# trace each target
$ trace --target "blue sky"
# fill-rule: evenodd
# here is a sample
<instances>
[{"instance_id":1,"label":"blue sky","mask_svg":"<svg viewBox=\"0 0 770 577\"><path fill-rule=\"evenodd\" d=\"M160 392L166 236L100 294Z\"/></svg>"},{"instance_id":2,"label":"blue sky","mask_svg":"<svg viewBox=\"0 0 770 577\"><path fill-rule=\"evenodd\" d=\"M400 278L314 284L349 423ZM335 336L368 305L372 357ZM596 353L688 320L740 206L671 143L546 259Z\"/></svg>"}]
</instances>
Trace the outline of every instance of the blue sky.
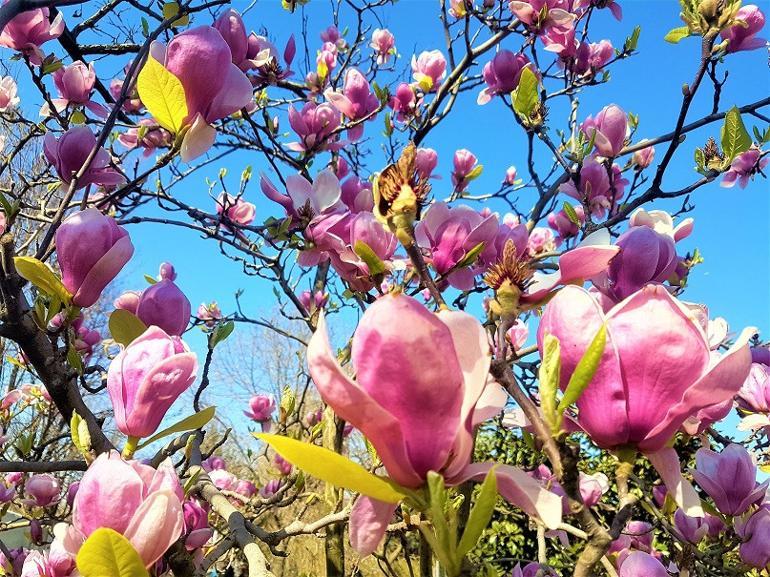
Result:
<instances>
[{"instance_id":1,"label":"blue sky","mask_svg":"<svg viewBox=\"0 0 770 577\"><path fill-rule=\"evenodd\" d=\"M748 325L758 326L763 332L770 330L770 189L766 180L757 179L747 189L725 189L714 183L697 191L692 198L697 208L691 214L696 221L694 234L679 245L682 253L698 247L706 261L692 273L684 299L708 304L714 316L725 316L734 332ZM687 39L673 47L662 40L668 30L680 25L678 3L672 0L642 1L621 0L625 17L618 24L605 9L593 18L591 40L609 39L619 47L637 24L642 27L637 56L613 66L609 84L584 90L580 97L580 119L612 102L640 117L636 139L651 138L671 130L679 108L682 83L691 81L698 61L699 39ZM144 288L143 273L156 274L160 261L173 261L179 275L178 284L188 294L194 309L203 301L218 300L226 314L233 311L235 291L244 290L241 301L251 316L270 316L277 303L269 283L242 274L240 265L222 258L215 243L200 239L194 232L165 226L144 224L129 227L137 251L119 282L124 288ZM524 173L526 158L526 138L500 99L482 107L476 105L476 92L461 95L453 115L430 134L424 144L439 151L441 180L433 185L437 198L447 197L452 158L455 149L466 148L475 153L485 168L482 176L471 184L470 191L475 194L496 190L508 166L515 165ZM396 70L402 74L412 53L444 47L443 36L434 0L404 0L379 12L382 27L388 27L395 35L400 57ZM723 92L721 109L758 100L770 92L766 50L731 55L726 59L731 73ZM303 46L300 13L292 15L283 10L278 1L258 2L244 18L248 27L257 31L265 29L281 50L290 33L297 35L299 53L294 65L302 67ZM692 160L694 147L703 145L708 136L719 137L719 123L689 134L662 183L666 190L681 188L696 179ZM175 191L187 202L209 211L215 206L204 177L217 178L218 166L197 173ZM320 45L319 31L330 24L330 2L312 0L305 10L308 20L308 42L312 56ZM237 153L221 165L230 171L231 191L236 189L239 174L248 163L256 174L267 169L267 162L256 153ZM283 214L279 207L263 198L256 177L246 190L246 199L257 204L259 220ZM712 94L710 84L705 81L688 118L695 119L710 112ZM367 146L376 150L382 124L380 119L367 125L366 133L373 139ZM97 63L97 72L106 80L126 62ZM552 128L564 126L563 104L554 106L550 116ZM550 157L543 146L538 148L537 165L544 172L550 167ZM27 82L22 82L24 107L39 103L39 97L30 92ZM518 208L526 213L535 200L531 192L522 193ZM204 341L198 334L188 337L193 347L201 351ZM518 51L519 38L505 40L502 47ZM677 210L681 203L661 202L651 207ZM384 76L382 85L402 78L399 73ZM236 0L231 6L242 11L250 3ZM211 22L201 14L193 25ZM747 125L762 125L757 119L745 118ZM492 56L487 54L479 60L482 65ZM770 8L770 2L762 1L763 8ZM659 146L657 161L664 151ZM285 120L281 130L289 130Z\"/></svg>"}]
</instances>

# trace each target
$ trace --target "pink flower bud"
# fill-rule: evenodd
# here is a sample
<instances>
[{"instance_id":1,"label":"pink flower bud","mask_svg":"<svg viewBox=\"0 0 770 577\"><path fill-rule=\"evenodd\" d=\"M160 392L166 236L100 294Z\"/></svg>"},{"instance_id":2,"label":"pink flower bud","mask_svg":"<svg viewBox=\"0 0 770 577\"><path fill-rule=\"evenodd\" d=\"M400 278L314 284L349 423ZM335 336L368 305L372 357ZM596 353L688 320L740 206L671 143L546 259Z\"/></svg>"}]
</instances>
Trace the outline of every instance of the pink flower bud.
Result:
<instances>
[{"instance_id":1,"label":"pink flower bud","mask_svg":"<svg viewBox=\"0 0 770 577\"><path fill-rule=\"evenodd\" d=\"M535 256L542 253L555 251L556 247L556 240L555 240L552 229L541 227L536 227L531 231L527 244L527 251L530 256Z\"/></svg>"},{"instance_id":2,"label":"pink flower bud","mask_svg":"<svg viewBox=\"0 0 770 577\"><path fill-rule=\"evenodd\" d=\"M610 41L603 40L598 43L592 43L582 42L578 47L574 59L570 59L569 64L569 68L576 74L583 76L592 76L599 71L614 57L615 53L614 48Z\"/></svg>"},{"instance_id":3,"label":"pink flower bud","mask_svg":"<svg viewBox=\"0 0 770 577\"><path fill-rule=\"evenodd\" d=\"M256 212L256 208L254 204L245 201L239 197L237 198L223 192L219 196L217 200L217 214L222 215L224 214L229 221L235 224L244 225L250 225L254 220Z\"/></svg>"},{"instance_id":4,"label":"pink flower bud","mask_svg":"<svg viewBox=\"0 0 770 577\"><path fill-rule=\"evenodd\" d=\"M529 327L525 322L520 319L517 319L511 328L507 331L506 336L513 347L516 351L520 350L526 342L529 336Z\"/></svg>"},{"instance_id":5,"label":"pink flower bud","mask_svg":"<svg viewBox=\"0 0 770 577\"><path fill-rule=\"evenodd\" d=\"M501 50L483 67L483 77L487 87L479 95L477 100L478 104L486 104L496 95L509 95L518 85L523 69L530 65L530 61L524 54L512 52L508 50Z\"/></svg>"},{"instance_id":6,"label":"pink flower bud","mask_svg":"<svg viewBox=\"0 0 770 577\"><path fill-rule=\"evenodd\" d=\"M563 240L577 236L581 227L585 221L585 213L582 205L571 205L578 219L577 223L573 222L563 208L558 212L549 214L547 220L549 227L556 231L558 235L556 244L560 244Z\"/></svg>"},{"instance_id":7,"label":"pink flower bud","mask_svg":"<svg viewBox=\"0 0 770 577\"><path fill-rule=\"evenodd\" d=\"M181 336L190 320L191 310L191 304L185 295L172 280L164 278L141 293L135 314L147 326L158 326L169 335L176 336Z\"/></svg>"},{"instance_id":8,"label":"pink flower bud","mask_svg":"<svg viewBox=\"0 0 770 577\"><path fill-rule=\"evenodd\" d=\"M280 455L276 454L274 457L274 464L276 468L282 476L287 476L291 474L293 468L291 463L282 458Z\"/></svg>"},{"instance_id":9,"label":"pink flower bud","mask_svg":"<svg viewBox=\"0 0 770 577\"><path fill-rule=\"evenodd\" d=\"M581 129L587 140L594 139L594 146L600 155L611 158L617 156L624 146L628 131L628 123L626 113L616 105L612 104L602 109L595 117L589 116L581 125Z\"/></svg>"},{"instance_id":10,"label":"pink flower bud","mask_svg":"<svg viewBox=\"0 0 770 577\"><path fill-rule=\"evenodd\" d=\"M220 308L216 301L213 301L209 304L202 303L197 310L197 317L205 323L207 327L213 327L218 320L222 319L222 313Z\"/></svg>"},{"instance_id":11,"label":"pink flower bud","mask_svg":"<svg viewBox=\"0 0 770 577\"><path fill-rule=\"evenodd\" d=\"M381 66L387 63L391 56L396 53L394 35L387 29L380 29L378 28L373 31L370 46L375 51L376 63Z\"/></svg>"},{"instance_id":12,"label":"pink flower bud","mask_svg":"<svg viewBox=\"0 0 770 577\"><path fill-rule=\"evenodd\" d=\"M750 566L763 569L770 563L770 541L767 536L770 532L770 511L766 506L757 510L746 520L736 518L735 527L735 532L742 541L739 551L740 557L743 562Z\"/></svg>"},{"instance_id":13,"label":"pink flower bud","mask_svg":"<svg viewBox=\"0 0 770 577\"><path fill-rule=\"evenodd\" d=\"M174 402L195 380L198 366L196 357L178 337L170 336L157 326L152 326L121 351L111 363L108 370L107 386L118 429L126 435L140 438L152 435L157 429L166 412Z\"/></svg>"},{"instance_id":14,"label":"pink flower bud","mask_svg":"<svg viewBox=\"0 0 770 577\"><path fill-rule=\"evenodd\" d=\"M477 167L477 158L473 153L466 149L460 149L455 152L453 159L453 164L454 168L452 174L452 182L456 191L463 192L467 186L470 180L471 175Z\"/></svg>"},{"instance_id":15,"label":"pink flower bud","mask_svg":"<svg viewBox=\"0 0 770 577\"><path fill-rule=\"evenodd\" d=\"M756 148L750 148L750 149L736 156L733 160L728 171L724 175L720 185L727 188L733 187L737 182L741 188L746 188L751 178L770 163L770 159L766 155L762 158L762 151Z\"/></svg>"},{"instance_id":16,"label":"pink flower bud","mask_svg":"<svg viewBox=\"0 0 770 577\"><path fill-rule=\"evenodd\" d=\"M653 146L649 146L635 152L632 157L632 161L635 166L640 170L648 167L653 161L655 153L655 150Z\"/></svg>"},{"instance_id":17,"label":"pink flower bud","mask_svg":"<svg viewBox=\"0 0 770 577\"><path fill-rule=\"evenodd\" d=\"M125 310L135 315L141 295L141 291L127 291L119 296L113 303L115 308Z\"/></svg>"},{"instance_id":18,"label":"pink flower bud","mask_svg":"<svg viewBox=\"0 0 770 577\"><path fill-rule=\"evenodd\" d=\"M253 395L249 401L249 411L244 411L244 414L251 419L259 423L263 426L263 429L268 426L272 418L272 415L276 408L276 402L273 395Z\"/></svg>"},{"instance_id":19,"label":"pink flower bud","mask_svg":"<svg viewBox=\"0 0 770 577\"><path fill-rule=\"evenodd\" d=\"M415 168L420 177L424 179L428 179L432 177L438 163L438 154L433 148L416 148L415 164Z\"/></svg>"},{"instance_id":20,"label":"pink flower bud","mask_svg":"<svg viewBox=\"0 0 770 577\"><path fill-rule=\"evenodd\" d=\"M298 298L308 313L312 314L316 311L324 307L328 300L329 296L320 291L313 293L310 291L303 291Z\"/></svg>"},{"instance_id":21,"label":"pink flower bud","mask_svg":"<svg viewBox=\"0 0 770 577\"><path fill-rule=\"evenodd\" d=\"M261 497L265 498L269 498L275 495L279 491L282 486L282 480L278 479L271 480L262 487L259 492Z\"/></svg>"},{"instance_id":22,"label":"pink flower bud","mask_svg":"<svg viewBox=\"0 0 770 577\"><path fill-rule=\"evenodd\" d=\"M401 83L397 88L394 94L389 101L389 105L396 114L399 121L404 122L413 116L419 103L416 95L413 89L409 84Z\"/></svg>"},{"instance_id":23,"label":"pink flower bud","mask_svg":"<svg viewBox=\"0 0 770 577\"><path fill-rule=\"evenodd\" d=\"M184 517L181 499L183 495L182 487L170 461L163 462L157 470L136 461L126 462L113 450L99 456L84 474L74 501L72 523L80 539L87 539L96 529L104 527L112 529L126 537L140 556L146 567L151 567L182 534L184 527Z\"/></svg>"},{"instance_id":24,"label":"pink flower bud","mask_svg":"<svg viewBox=\"0 0 770 577\"><path fill-rule=\"evenodd\" d=\"M101 105L92 101L91 97L96 79L96 75L92 62L87 66L81 61L76 61L71 64L58 69L53 74L54 83L60 98L51 100L60 112L70 105L83 105L100 117L107 117L107 109Z\"/></svg>"},{"instance_id":25,"label":"pink flower bud","mask_svg":"<svg viewBox=\"0 0 770 577\"><path fill-rule=\"evenodd\" d=\"M430 51L424 51L418 56L413 55L411 65L413 73L413 77L417 83L424 92L434 92L438 89L446 74L446 69L447 63L445 58L439 50L434 50Z\"/></svg>"},{"instance_id":26,"label":"pink flower bud","mask_svg":"<svg viewBox=\"0 0 770 577\"><path fill-rule=\"evenodd\" d=\"M17 95L18 89L15 80L10 76L2 76L0 79L0 112L7 112L12 110L19 104L20 100Z\"/></svg>"},{"instance_id":27,"label":"pink flower bud","mask_svg":"<svg viewBox=\"0 0 770 577\"><path fill-rule=\"evenodd\" d=\"M619 577L668 577L669 573L660 561L648 553L641 551L632 551L623 561L619 573Z\"/></svg>"},{"instance_id":28,"label":"pink flower bud","mask_svg":"<svg viewBox=\"0 0 770 577\"><path fill-rule=\"evenodd\" d=\"M80 481L73 481L68 487L66 497L66 502L68 506L72 507L76 496L79 489Z\"/></svg>"},{"instance_id":29,"label":"pink flower bud","mask_svg":"<svg viewBox=\"0 0 770 577\"><path fill-rule=\"evenodd\" d=\"M515 183L517 178L517 170L515 166L510 166L506 171L504 180L503 182L508 185L512 187Z\"/></svg>"},{"instance_id":30,"label":"pink flower bud","mask_svg":"<svg viewBox=\"0 0 770 577\"><path fill-rule=\"evenodd\" d=\"M64 286L73 296L73 303L81 307L90 307L97 301L106 285L110 283L132 256L134 248L127 232L110 217L103 215L97 208L91 208L75 213L66 219L57 230L55 238L56 252Z\"/></svg>"},{"instance_id":31,"label":"pink flower bud","mask_svg":"<svg viewBox=\"0 0 770 577\"><path fill-rule=\"evenodd\" d=\"M43 539L43 527L38 519L32 519L29 526L30 530L30 537L32 542L37 545L42 545Z\"/></svg>"},{"instance_id":32,"label":"pink flower bud","mask_svg":"<svg viewBox=\"0 0 770 577\"><path fill-rule=\"evenodd\" d=\"M32 476L25 482L25 493L32 501L33 506L46 507L58 502L60 495L61 487L59 482L53 475L47 474L37 474Z\"/></svg>"},{"instance_id":33,"label":"pink flower bud","mask_svg":"<svg viewBox=\"0 0 770 577\"><path fill-rule=\"evenodd\" d=\"M50 163L63 183L69 185L73 178L81 169L97 143L96 138L88 126L79 126L70 129L57 139L52 132L47 132L44 141L44 155ZM76 189L80 189L92 184L107 186L122 184L126 179L117 170L112 167L110 154L103 148L99 148L88 168L77 181Z\"/></svg>"},{"instance_id":34,"label":"pink flower bud","mask_svg":"<svg viewBox=\"0 0 770 577\"><path fill-rule=\"evenodd\" d=\"M332 137L333 132L340 126L340 113L329 104L325 103L318 105L313 102L307 102L299 112L291 105L288 113L290 125L301 141L287 145L293 150L301 151L316 150L336 150L340 147L336 136Z\"/></svg>"}]
</instances>

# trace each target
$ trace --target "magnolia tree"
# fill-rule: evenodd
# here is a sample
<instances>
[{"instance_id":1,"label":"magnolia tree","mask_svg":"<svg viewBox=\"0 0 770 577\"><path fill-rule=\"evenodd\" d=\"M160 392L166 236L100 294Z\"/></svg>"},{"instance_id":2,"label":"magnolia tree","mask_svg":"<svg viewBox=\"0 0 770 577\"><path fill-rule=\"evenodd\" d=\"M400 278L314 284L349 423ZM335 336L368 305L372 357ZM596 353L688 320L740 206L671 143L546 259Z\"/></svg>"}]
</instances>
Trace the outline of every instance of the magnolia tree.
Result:
<instances>
[{"instance_id":1,"label":"magnolia tree","mask_svg":"<svg viewBox=\"0 0 770 577\"><path fill-rule=\"evenodd\" d=\"M689 273L703 258L678 244L693 233L698 197L765 177L770 99L725 102L731 67L765 45L763 9L737 0L680 0L681 25L653 42L692 75L675 95L638 83L676 119L656 135L636 136L645 120L608 101L587 111L577 98L608 89L611 72L636 58L641 29L626 21L615 0L441 0L429 22L440 42L397 37L382 22L414 18L411 5L383 0L283 1L289 28L263 20L260 5L228 7L225 0L156 1L6 0L0 8L0 205L0 332L4 356L2 405L0 571L17 576L280 575L610 576L765 575L770 561L770 502L759 470L770 446L770 350L753 328L733 327L687 296ZM121 294L113 283L153 224L163 229L159 252L186 228L251 277L232 288L200 267L197 274L213 300L255 282L279 305L272 317L252 313L238 292L230 310L212 301L193 309L170 262ZM521 171L511 166L492 187L465 141L470 129L493 141L510 132L521 145ZM470 112L494 115L495 124L439 133L440 127ZM451 174L441 179L432 145L454 149ZM237 382L257 393L245 407L226 400ZM295 540L315 546L304 564L289 565ZM239 437L221 425L249 420L253 435ZM767 84L766 69L735 82ZM661 15L676 21L676 5L659 4Z\"/></svg>"}]
</instances>

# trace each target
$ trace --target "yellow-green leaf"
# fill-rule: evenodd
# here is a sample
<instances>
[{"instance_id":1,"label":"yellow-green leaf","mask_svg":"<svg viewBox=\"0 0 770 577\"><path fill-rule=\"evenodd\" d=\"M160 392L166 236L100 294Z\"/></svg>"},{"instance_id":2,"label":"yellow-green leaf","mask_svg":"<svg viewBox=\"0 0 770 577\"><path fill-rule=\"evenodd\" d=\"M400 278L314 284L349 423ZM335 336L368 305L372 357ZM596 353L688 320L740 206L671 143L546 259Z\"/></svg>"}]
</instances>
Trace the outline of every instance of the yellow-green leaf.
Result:
<instances>
[{"instance_id":1,"label":"yellow-green leaf","mask_svg":"<svg viewBox=\"0 0 770 577\"><path fill-rule=\"evenodd\" d=\"M62 303L69 304L72 297L62 283L60 279L46 264L39 260L32 257L18 256L14 258L15 267L20 275L37 287L40 291L49 296L58 298Z\"/></svg>"},{"instance_id":2,"label":"yellow-green leaf","mask_svg":"<svg viewBox=\"0 0 770 577\"><path fill-rule=\"evenodd\" d=\"M105 528L99 528L91 534L79 550L76 559L77 567L82 577L148 577L149 575L138 553L124 536L111 529Z\"/></svg>"},{"instance_id":3,"label":"yellow-green leaf","mask_svg":"<svg viewBox=\"0 0 770 577\"><path fill-rule=\"evenodd\" d=\"M672 29L665 35L664 40L671 43L678 43L684 38L688 37L690 34L689 28L686 26Z\"/></svg>"},{"instance_id":4,"label":"yellow-green leaf","mask_svg":"<svg viewBox=\"0 0 770 577\"><path fill-rule=\"evenodd\" d=\"M721 143L725 157L724 167L729 166L730 162L738 155L746 151L751 147L752 141L750 136L742 120L739 109L734 105L725 115L724 123L721 130Z\"/></svg>"},{"instance_id":5,"label":"yellow-green leaf","mask_svg":"<svg viewBox=\"0 0 770 577\"><path fill-rule=\"evenodd\" d=\"M188 113L184 88L180 80L160 63L151 56L149 56L137 79L137 88L140 98L147 109L161 126L173 133L179 132Z\"/></svg>"},{"instance_id":6,"label":"yellow-green leaf","mask_svg":"<svg viewBox=\"0 0 770 577\"><path fill-rule=\"evenodd\" d=\"M607 326L604 323L600 328L578 363L570 379L557 409L558 415L558 423L560 427L564 411L578 400L582 393L592 380L598 368L602 358L606 343Z\"/></svg>"},{"instance_id":7,"label":"yellow-green leaf","mask_svg":"<svg viewBox=\"0 0 770 577\"><path fill-rule=\"evenodd\" d=\"M338 454L327 449L278 435L262 433L254 436L267 443L282 457L303 471L319 479L341 488L348 489L387 503L399 503L406 495L399 491L393 482L382 477L377 476L369 472L361 466Z\"/></svg>"},{"instance_id":8,"label":"yellow-green leaf","mask_svg":"<svg viewBox=\"0 0 770 577\"><path fill-rule=\"evenodd\" d=\"M556 403L557 392L559 388L561 364L560 357L560 344L558 338L548 333L543 340L543 352L541 364L539 370L539 389L542 411L546 421L550 425L552 429L556 429L557 417L557 401Z\"/></svg>"},{"instance_id":9,"label":"yellow-green leaf","mask_svg":"<svg viewBox=\"0 0 770 577\"><path fill-rule=\"evenodd\" d=\"M457 551L457 559L459 565L464 558L475 546L482 534L489 524L497 501L497 480L494 466L487 474L478 494L474 505L470 512L466 526L459 543Z\"/></svg>"},{"instance_id":10,"label":"yellow-green leaf","mask_svg":"<svg viewBox=\"0 0 770 577\"><path fill-rule=\"evenodd\" d=\"M114 340L122 345L127 346L135 339L147 330L147 326L137 317L129 311L121 309L117 309L110 315L108 324L111 335Z\"/></svg>"},{"instance_id":11,"label":"yellow-green leaf","mask_svg":"<svg viewBox=\"0 0 770 577\"><path fill-rule=\"evenodd\" d=\"M369 271L369 275L373 277L377 275L384 274L387 270L384 264L370 246L363 241L358 240L353 247L357 256L366 264Z\"/></svg>"},{"instance_id":12,"label":"yellow-green leaf","mask_svg":"<svg viewBox=\"0 0 770 577\"><path fill-rule=\"evenodd\" d=\"M215 406L211 406L185 418L180 421L148 438L137 446L137 450L152 443L153 442L172 434L199 429L206 425L214 416L216 408Z\"/></svg>"},{"instance_id":13,"label":"yellow-green leaf","mask_svg":"<svg viewBox=\"0 0 770 577\"><path fill-rule=\"evenodd\" d=\"M163 6L163 13L164 19L171 19L179 14L179 4L176 2L166 2ZM173 22L172 21L172 26L177 27L184 26L190 23L189 15L185 14Z\"/></svg>"}]
</instances>

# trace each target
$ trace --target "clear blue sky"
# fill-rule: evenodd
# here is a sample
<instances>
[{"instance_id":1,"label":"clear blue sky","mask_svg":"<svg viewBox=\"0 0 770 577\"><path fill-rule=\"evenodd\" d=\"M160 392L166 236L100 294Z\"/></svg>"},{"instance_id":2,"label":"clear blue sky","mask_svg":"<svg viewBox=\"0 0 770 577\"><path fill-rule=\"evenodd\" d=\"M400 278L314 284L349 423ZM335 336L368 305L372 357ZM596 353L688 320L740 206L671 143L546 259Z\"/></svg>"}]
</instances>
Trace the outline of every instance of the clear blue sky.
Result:
<instances>
[{"instance_id":1,"label":"clear blue sky","mask_svg":"<svg viewBox=\"0 0 770 577\"><path fill-rule=\"evenodd\" d=\"M695 234L679 245L682 253L698 246L706 261L693 272L684 299L708 304L714 316L725 316L735 332L747 325L757 325L763 332L770 331L770 187L766 180L757 179L746 190L721 188L716 182L695 192ZM671 130L678 111L683 83L691 81L698 61L699 39L687 39L675 47L662 41L667 31L680 25L678 3L673 0L621 0L625 18L618 24L605 9L594 17L592 41L608 38L619 47L637 24L642 27L637 56L612 67L610 83L585 90L580 97L581 119L612 102L640 117L637 138L650 138ZM269 315L276 302L269 283L242 274L240 265L222 258L215 243L202 240L189 230L153 225L130 226L137 252L120 282L125 287L143 288L142 273L156 274L159 261L173 261L179 274L178 283L188 295L195 309L201 301L218 300L226 313L233 311L235 290L242 289L246 312L254 316ZM525 169L526 139L499 99L484 107L476 106L476 93L462 94L452 117L433 131L423 145L437 149L440 159L438 171L444 178L433 185L438 197L447 196L453 151L465 147L476 154L486 170L470 187L472 194L496 190L508 165ZM380 11L381 25L393 31L401 57L397 69L402 73L412 53L438 48L443 50L443 37L434 0L405 0ZM766 50L758 50L728 56L730 76L722 97L722 111L734 104L750 103L770 93ZM302 67L303 44L300 13L288 14L277 1L261 1L244 17L249 28L258 31L265 29L281 50L291 32L298 40L297 66ZM679 150L665 180L664 189L684 187L696 178L693 168L693 150L711 136L719 137L718 123L690 134ZM213 211L214 201L208 197L204 177L217 178L218 167L197 173L175 191L187 202ZM304 10L309 19L307 40L312 58L320 44L318 32L330 24L330 2L312 0ZM231 156L223 165L230 170L231 189L237 189L238 174L250 163L256 175L268 166L256 153L241 153ZM279 207L263 198L256 176L247 189L246 199L258 205L258 221L283 214ZM691 109L691 120L710 112L711 88L707 81ZM558 105L551 110L551 128L563 127L564 110ZM367 125L367 134L375 139L369 146L375 149L382 124L380 119ZM114 63L97 62L97 70L104 79L120 68ZM522 194L518 210L526 213L535 200L531 192ZM550 166L549 157L541 146L537 164L544 172ZM24 89L25 108L40 99ZM511 38L502 46L517 51L520 39ZM681 203L657 203L652 208L677 209ZM201 336L189 336L196 350L204 346ZM240 11L250 4L241 0L231 5ZM201 14L193 25L211 22ZM770 13L770 1L760 0L763 9ZM744 119L749 126L760 123L752 118ZM397 80L394 75L379 84ZM481 65L492 55L481 57ZM281 130L289 130L285 119ZM657 161L663 155L659 146Z\"/></svg>"}]
</instances>

